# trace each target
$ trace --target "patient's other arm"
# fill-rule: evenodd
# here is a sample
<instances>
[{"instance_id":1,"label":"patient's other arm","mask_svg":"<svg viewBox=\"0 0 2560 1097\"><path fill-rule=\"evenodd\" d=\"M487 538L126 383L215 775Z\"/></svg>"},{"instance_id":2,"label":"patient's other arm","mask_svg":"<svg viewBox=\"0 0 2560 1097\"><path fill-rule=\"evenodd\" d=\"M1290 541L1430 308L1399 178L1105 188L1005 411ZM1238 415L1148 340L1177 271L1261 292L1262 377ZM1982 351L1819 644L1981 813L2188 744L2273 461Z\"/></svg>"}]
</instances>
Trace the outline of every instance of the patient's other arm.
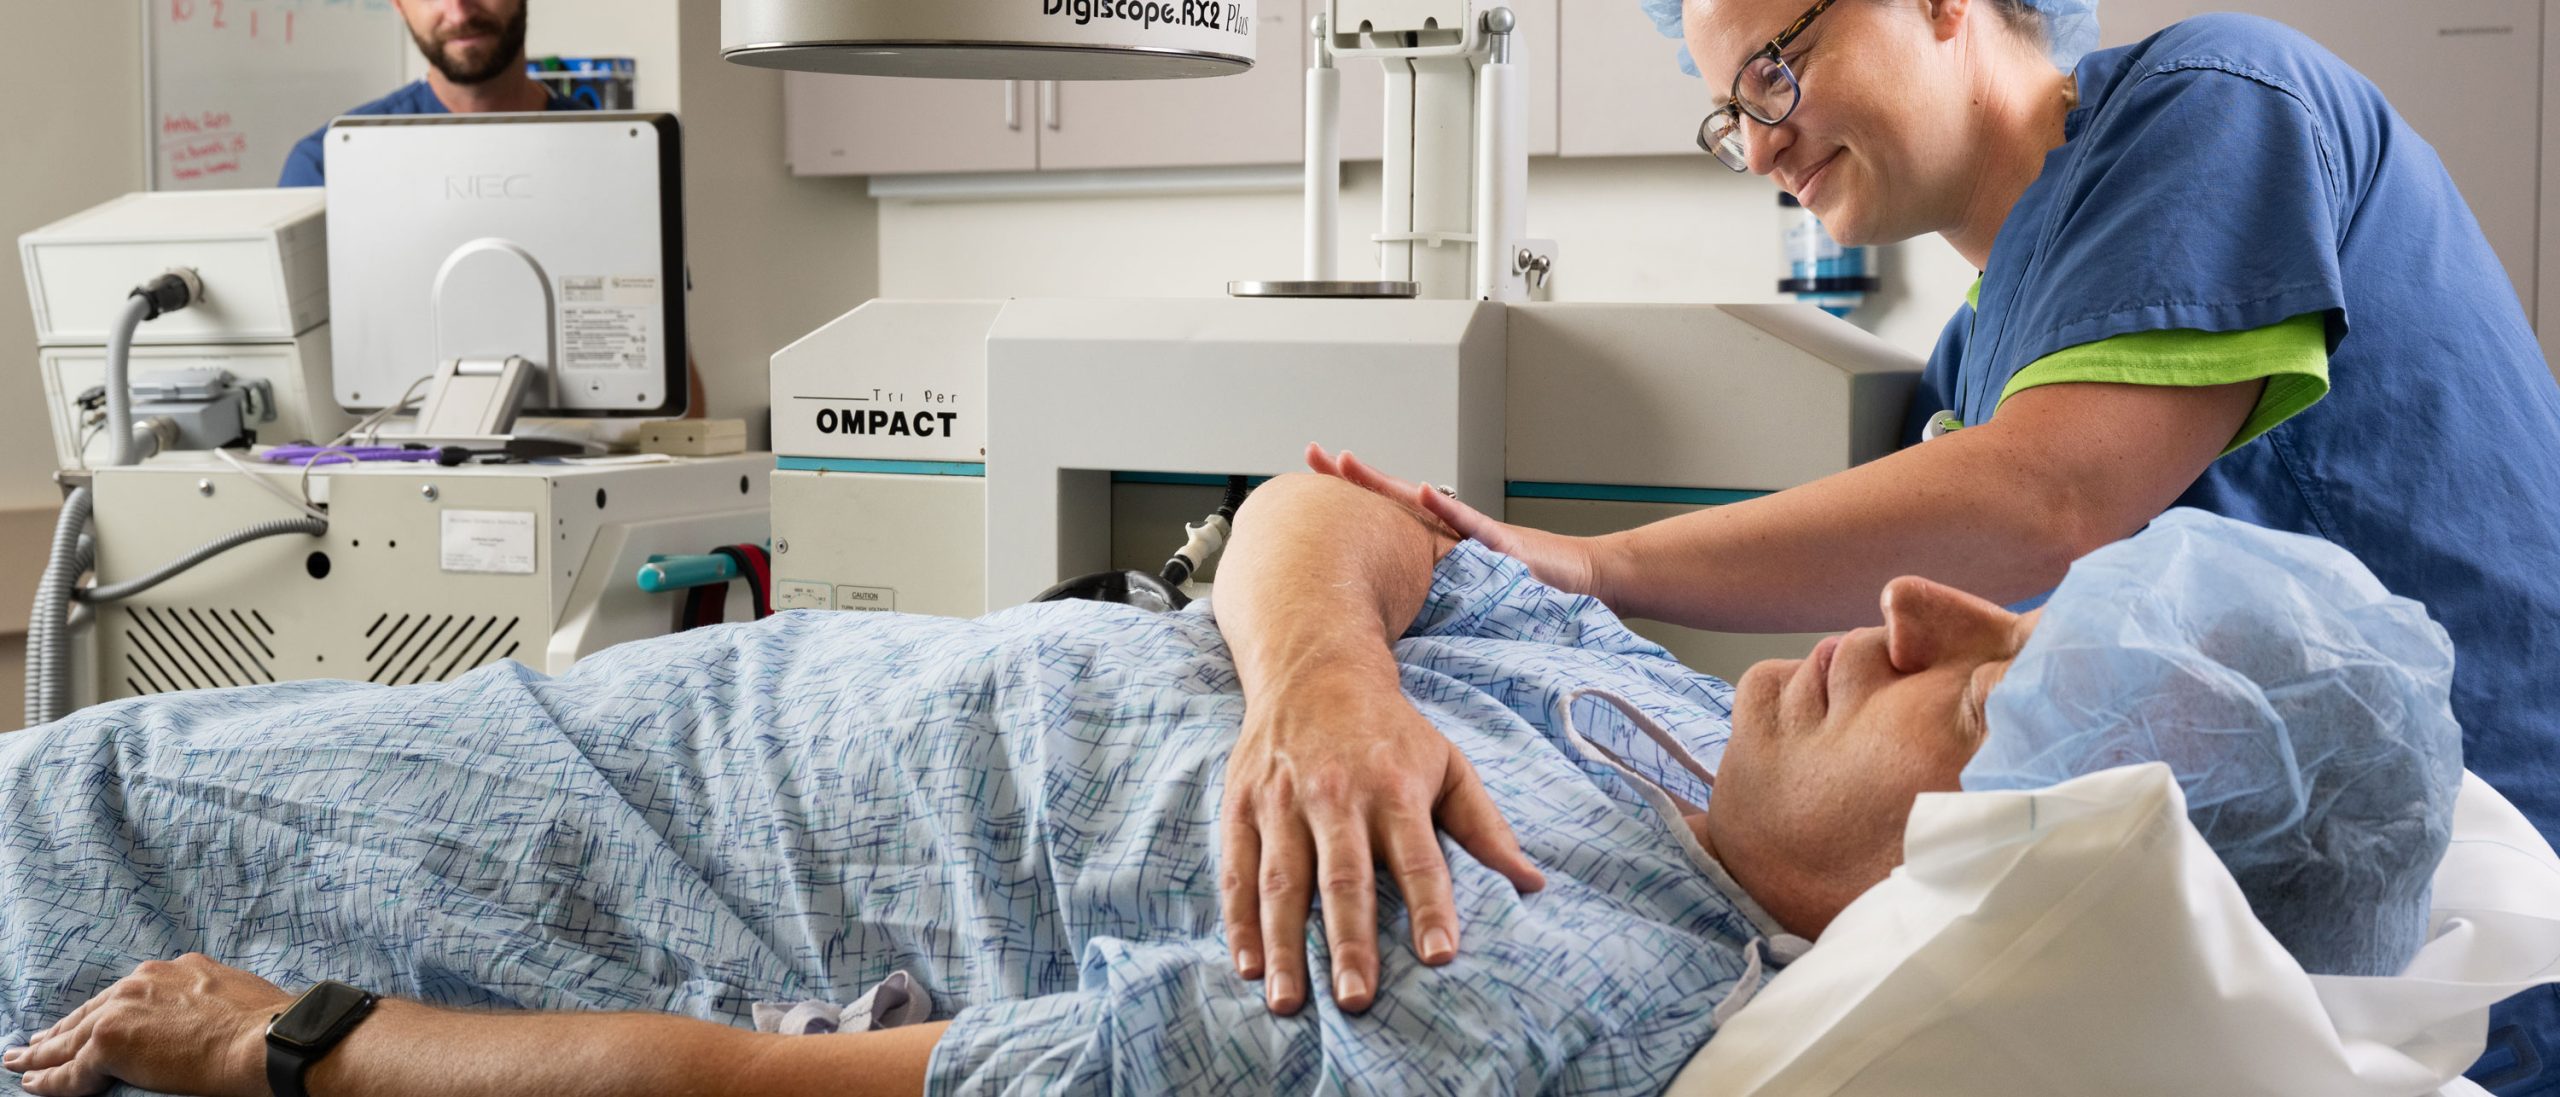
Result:
<instances>
[{"instance_id":1,"label":"patient's other arm","mask_svg":"<svg viewBox=\"0 0 2560 1097\"><path fill-rule=\"evenodd\" d=\"M1239 514L1214 595L1217 620L1233 654L1247 701L1246 721L1230 760L1220 818L1222 916L1240 975L1265 979L1266 1001L1275 1012L1292 1014L1306 1001L1305 930L1311 898L1325 905L1334 999L1345 1009L1366 1009L1378 987L1376 861L1385 861L1410 911L1414 949L1428 964L1454 957L1459 937L1448 869L1434 826L1525 891L1544 885L1464 757L1404 698L1390 645L1415 619L1429 590L1435 561L1456 543L1447 531L1425 516L1330 477L1299 475L1272 480L1254 493Z\"/></svg>"},{"instance_id":2,"label":"patient's other arm","mask_svg":"<svg viewBox=\"0 0 2560 1097\"><path fill-rule=\"evenodd\" d=\"M550 1093L567 1097L664 1094L796 1097L811 1093L909 1096L923 1092L932 1050L948 1025L936 1023L870 1033L784 1037L660 1014L460 1012L387 998L307 1075L306 1090L322 1097L384 1097L460 1093ZM266 1097L264 1030L292 996L258 977L192 954L175 961L146 963L0 1062L22 1075L24 1089L41 1097L101 1093L115 1079L158 1092L234 1097Z\"/></svg>"}]
</instances>

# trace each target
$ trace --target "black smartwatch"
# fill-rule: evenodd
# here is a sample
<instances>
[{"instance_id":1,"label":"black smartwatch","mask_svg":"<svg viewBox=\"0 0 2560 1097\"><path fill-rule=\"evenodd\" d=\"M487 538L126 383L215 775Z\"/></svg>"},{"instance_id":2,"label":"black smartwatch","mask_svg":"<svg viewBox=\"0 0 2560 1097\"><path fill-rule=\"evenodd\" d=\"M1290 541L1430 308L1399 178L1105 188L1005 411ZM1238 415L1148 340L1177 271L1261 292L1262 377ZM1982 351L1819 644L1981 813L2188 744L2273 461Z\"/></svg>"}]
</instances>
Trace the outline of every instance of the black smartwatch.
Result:
<instances>
[{"instance_id":1,"label":"black smartwatch","mask_svg":"<svg viewBox=\"0 0 2560 1097\"><path fill-rule=\"evenodd\" d=\"M374 994L342 982L324 981L308 989L285 1011L272 1018L267 1030L266 1078L274 1097L307 1097L303 1084L308 1071L374 1009L378 999Z\"/></svg>"}]
</instances>

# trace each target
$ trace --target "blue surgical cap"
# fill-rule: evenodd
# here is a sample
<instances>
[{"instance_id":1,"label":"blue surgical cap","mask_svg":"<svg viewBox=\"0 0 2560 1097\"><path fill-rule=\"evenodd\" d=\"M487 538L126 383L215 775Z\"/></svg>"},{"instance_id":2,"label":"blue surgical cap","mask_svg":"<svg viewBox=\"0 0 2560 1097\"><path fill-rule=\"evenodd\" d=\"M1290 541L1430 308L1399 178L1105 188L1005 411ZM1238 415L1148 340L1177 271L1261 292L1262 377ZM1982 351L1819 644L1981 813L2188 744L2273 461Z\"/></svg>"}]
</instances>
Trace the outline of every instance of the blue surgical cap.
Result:
<instances>
[{"instance_id":1,"label":"blue surgical cap","mask_svg":"<svg viewBox=\"0 0 2560 1097\"><path fill-rule=\"evenodd\" d=\"M2096 48L2099 38L2097 0L2022 0L2024 6L2035 10L2044 16L2051 57L2057 68L2070 72L2082 57Z\"/></svg>"},{"instance_id":2,"label":"blue surgical cap","mask_svg":"<svg viewBox=\"0 0 2560 1097\"><path fill-rule=\"evenodd\" d=\"M1683 0L1640 0L1647 15L1654 23L1660 33L1675 40L1685 40L1685 33L1683 23ZM1677 50L1677 60L1683 72L1690 76L1699 76L1700 72L1684 42Z\"/></svg>"},{"instance_id":3,"label":"blue surgical cap","mask_svg":"<svg viewBox=\"0 0 2560 1097\"><path fill-rule=\"evenodd\" d=\"M2099 33L2096 10L2097 0L2017 0L2020 4L2043 15L2052 58L2057 67L2065 71L2071 70L2080 58L2096 47ZM1675 39L1685 38L1682 20L1683 0L1640 0L1647 15L1663 35ZM1701 75L1685 44L1678 48L1677 58L1683 72L1691 76Z\"/></svg>"},{"instance_id":4,"label":"blue surgical cap","mask_svg":"<svg viewBox=\"0 0 2560 1097\"><path fill-rule=\"evenodd\" d=\"M2416 602L2390 595L2361 562L2327 542L2181 508L2157 519L2144 533L2089 554L2071 567L2029 640L1987 702L1989 733L1960 780L1968 791L2039 788L2102 769L2154 761L2167 762L2183 789L2191 821L2233 875L2259 920L2311 974L2397 975L2426 939L2429 883L2448 841L2461 770L2461 736L2449 704L2453 654L2448 636Z\"/></svg>"}]
</instances>

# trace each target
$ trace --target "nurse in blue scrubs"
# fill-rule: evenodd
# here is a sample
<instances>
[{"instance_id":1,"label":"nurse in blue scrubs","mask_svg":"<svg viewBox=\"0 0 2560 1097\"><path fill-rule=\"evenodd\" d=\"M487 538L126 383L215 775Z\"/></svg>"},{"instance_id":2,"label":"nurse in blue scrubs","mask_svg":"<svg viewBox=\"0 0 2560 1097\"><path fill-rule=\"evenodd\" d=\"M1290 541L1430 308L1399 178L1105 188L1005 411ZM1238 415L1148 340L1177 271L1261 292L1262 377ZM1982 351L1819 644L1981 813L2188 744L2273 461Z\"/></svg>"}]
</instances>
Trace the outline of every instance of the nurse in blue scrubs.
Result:
<instances>
[{"instance_id":1,"label":"nurse in blue scrubs","mask_svg":"<svg viewBox=\"0 0 2560 1097\"><path fill-rule=\"evenodd\" d=\"M2182 504L2333 541L2358 555L2393 591L2423 601L2454 638L2465 761L2560 843L2560 395L2510 283L2440 160L2370 82L2299 32L2252 16L2200 16L2127 47L2092 53L2096 13L2090 0L1687 0L1645 0L1707 75L1699 143L1733 169L1767 176L1813 211L1843 244L1882 244L1938 233L1983 274L1929 362L1905 451L1790 491L1605 537L1571 538L1492 522L1462 504L1320 451L1311 464L1414 502L1562 587L1599 596L1621 614L1726 631L1797 631L1873 624L1877 587L1911 571L2008 603L2037 598L2073 560ZM2475 1077L2500 1094L2560 1094L2560 998L2547 989L2501 1008ZM1358 827L1371 834L1437 804L1408 802L1385 777L1344 767L1345 797L1227 820L1231 849L1261 845L1254 835ZM1322 770L1313 744L1246 736L1235 772ZM1342 702L1345 729L1369 697Z\"/></svg>"}]
</instances>

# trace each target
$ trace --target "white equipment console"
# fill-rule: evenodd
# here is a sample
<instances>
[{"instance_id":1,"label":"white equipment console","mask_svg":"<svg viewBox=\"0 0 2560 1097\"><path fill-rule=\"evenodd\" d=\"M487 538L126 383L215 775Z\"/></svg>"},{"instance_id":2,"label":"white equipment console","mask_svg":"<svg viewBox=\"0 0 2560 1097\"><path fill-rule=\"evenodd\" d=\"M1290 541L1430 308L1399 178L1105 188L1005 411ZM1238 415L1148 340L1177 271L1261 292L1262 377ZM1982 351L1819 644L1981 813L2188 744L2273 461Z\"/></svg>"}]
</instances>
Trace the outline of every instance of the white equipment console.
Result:
<instances>
[{"instance_id":1,"label":"white equipment console","mask_svg":"<svg viewBox=\"0 0 2560 1097\"><path fill-rule=\"evenodd\" d=\"M25 251L70 496L30 635L30 721L93 702L166 691L327 677L400 685L443 679L509 657L555 674L606 646L679 628L686 597L641 590L639 572L653 559L767 540L770 456L538 456L586 444L510 432L517 413L628 418L682 413L685 398L680 138L672 115L599 113L343 120L332 129L329 199L341 223L324 232L322 190L133 195L28 236ZM134 331L133 437L159 442L157 456L81 460L78 386L102 375L119 319ZM394 448L424 438L450 446L450 466L413 450L313 466L217 452L250 431L209 411L253 384L256 440ZM130 292L142 284L184 283L190 299L141 313ZM424 387L423 431L393 414ZM162 383L150 370L179 361L209 368ZM675 448L722 453L706 430ZM341 407L382 413L358 424ZM70 600L89 609L53 617Z\"/></svg>"},{"instance_id":2,"label":"white equipment console","mask_svg":"<svg viewBox=\"0 0 2560 1097\"><path fill-rule=\"evenodd\" d=\"M118 198L21 236L20 249L33 306L48 413L60 468L102 464L109 449L98 398L81 399L103 383L109 333L136 282L175 267L193 268L205 287L201 303L139 328L132 356L138 418L164 417L183 426L178 448L206 448L232 442L237 435L264 442L333 437L354 421L330 397L331 337L323 195L316 189L137 193Z\"/></svg>"},{"instance_id":3,"label":"white equipment console","mask_svg":"<svg viewBox=\"0 0 2560 1097\"><path fill-rule=\"evenodd\" d=\"M711 546L760 541L766 536L769 457L759 454L716 458L617 457L570 463L440 467L432 463L319 467L311 473L311 490L331 516L326 535L265 538L227 552L138 595L101 608L84 646L96 671L73 679L77 704L169 691L322 677L398 685L441 680L508 657L554 675L609 645L673 631L682 598L640 593L633 577L652 555L701 553ZM250 523L299 517L297 509L205 454L180 453L96 474L99 579L109 583L147 572L180 553ZM287 494L299 494L299 467L263 466L259 475Z\"/></svg>"}]
</instances>

